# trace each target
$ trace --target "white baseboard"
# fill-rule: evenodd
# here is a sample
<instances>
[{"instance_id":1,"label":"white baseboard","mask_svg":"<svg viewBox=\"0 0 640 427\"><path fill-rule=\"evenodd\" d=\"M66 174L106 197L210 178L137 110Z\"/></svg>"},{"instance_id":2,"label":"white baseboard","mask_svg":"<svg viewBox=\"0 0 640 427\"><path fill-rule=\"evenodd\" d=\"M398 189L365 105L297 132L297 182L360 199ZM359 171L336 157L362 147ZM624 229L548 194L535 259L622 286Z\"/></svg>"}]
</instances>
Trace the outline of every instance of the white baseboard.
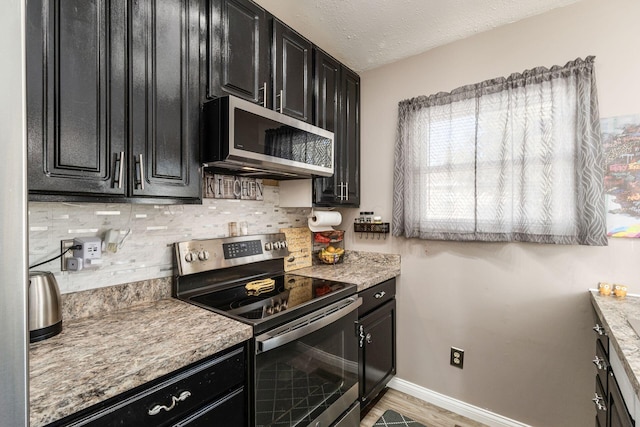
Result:
<instances>
[{"instance_id":1,"label":"white baseboard","mask_svg":"<svg viewBox=\"0 0 640 427\"><path fill-rule=\"evenodd\" d=\"M439 393L399 378L395 377L388 383L388 387L402 392L442 408L456 413L470 419L487 425L493 427L531 427L528 425L505 417Z\"/></svg>"}]
</instances>

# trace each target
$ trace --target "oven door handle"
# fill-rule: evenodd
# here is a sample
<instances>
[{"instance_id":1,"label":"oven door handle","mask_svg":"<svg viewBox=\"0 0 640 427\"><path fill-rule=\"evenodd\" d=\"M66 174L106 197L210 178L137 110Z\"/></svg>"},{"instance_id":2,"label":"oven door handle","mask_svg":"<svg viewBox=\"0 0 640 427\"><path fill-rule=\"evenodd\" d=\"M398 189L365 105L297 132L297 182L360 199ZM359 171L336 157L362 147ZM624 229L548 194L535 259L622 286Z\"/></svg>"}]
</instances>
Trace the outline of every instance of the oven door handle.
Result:
<instances>
[{"instance_id":1,"label":"oven door handle","mask_svg":"<svg viewBox=\"0 0 640 427\"><path fill-rule=\"evenodd\" d=\"M356 297L347 298L329 306L321 310L325 315L320 315L316 312L312 313L289 324L275 329L257 336L256 339L256 354L263 353L286 344L318 330L342 318L357 309L362 303L362 298ZM336 310L336 306L341 308Z\"/></svg>"}]
</instances>

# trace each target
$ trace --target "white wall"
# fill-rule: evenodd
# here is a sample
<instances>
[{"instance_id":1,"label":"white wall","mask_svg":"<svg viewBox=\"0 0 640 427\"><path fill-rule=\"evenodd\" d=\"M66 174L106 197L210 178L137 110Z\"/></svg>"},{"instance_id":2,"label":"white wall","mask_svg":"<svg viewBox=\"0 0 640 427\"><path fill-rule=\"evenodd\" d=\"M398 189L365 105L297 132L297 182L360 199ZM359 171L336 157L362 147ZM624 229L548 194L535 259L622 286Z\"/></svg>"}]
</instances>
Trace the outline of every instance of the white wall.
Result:
<instances>
[{"instance_id":1,"label":"white wall","mask_svg":"<svg viewBox=\"0 0 640 427\"><path fill-rule=\"evenodd\" d=\"M372 241L349 233L346 245L350 248L402 254L402 273L398 285L398 376L418 385L530 425L549 427L593 426L594 409L592 401L595 371L591 364L595 345L590 328L592 324L587 290L603 280L628 284L631 290L640 294L637 266L640 259L640 240L610 239L609 247L593 247L509 244L451 243L390 238ZM595 55L601 117L640 113L640 59L637 54L640 37L640 3L636 0L587 0L522 21L362 74L362 201L360 209L343 211L346 225L361 210L372 210L389 220L392 210L393 145L396 133L397 103L403 99L442 91L539 66L563 65L574 58ZM466 350L464 370L449 366L449 349L452 345Z\"/></svg>"}]
</instances>

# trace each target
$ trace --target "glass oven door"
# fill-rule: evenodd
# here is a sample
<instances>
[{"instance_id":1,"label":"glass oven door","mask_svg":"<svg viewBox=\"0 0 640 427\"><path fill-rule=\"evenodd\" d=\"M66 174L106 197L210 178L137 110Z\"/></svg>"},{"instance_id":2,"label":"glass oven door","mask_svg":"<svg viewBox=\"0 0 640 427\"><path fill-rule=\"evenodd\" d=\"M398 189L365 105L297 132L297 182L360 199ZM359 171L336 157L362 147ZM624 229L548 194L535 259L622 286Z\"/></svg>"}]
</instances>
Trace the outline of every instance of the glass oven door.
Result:
<instances>
[{"instance_id":1,"label":"glass oven door","mask_svg":"<svg viewBox=\"0 0 640 427\"><path fill-rule=\"evenodd\" d=\"M319 422L324 426L335 420L357 400L358 390L358 341L356 329L357 307L362 303L360 298L350 297L256 337L254 403L255 426L305 426Z\"/></svg>"}]
</instances>

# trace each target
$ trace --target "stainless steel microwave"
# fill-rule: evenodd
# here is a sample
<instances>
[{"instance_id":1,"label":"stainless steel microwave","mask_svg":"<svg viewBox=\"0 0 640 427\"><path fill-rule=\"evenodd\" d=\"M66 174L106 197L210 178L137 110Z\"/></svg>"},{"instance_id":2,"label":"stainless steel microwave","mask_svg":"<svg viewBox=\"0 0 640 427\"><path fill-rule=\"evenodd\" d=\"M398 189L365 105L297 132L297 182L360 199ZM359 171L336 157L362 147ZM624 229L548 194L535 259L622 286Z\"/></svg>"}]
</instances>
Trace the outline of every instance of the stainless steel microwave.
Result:
<instances>
[{"instance_id":1,"label":"stainless steel microwave","mask_svg":"<svg viewBox=\"0 0 640 427\"><path fill-rule=\"evenodd\" d=\"M236 175L272 178L276 179L299 178L306 178L314 176L332 176L334 172L334 137L333 133L233 96L224 96L204 104L204 116L205 125L203 143L203 165L208 168L232 171Z\"/></svg>"}]
</instances>

